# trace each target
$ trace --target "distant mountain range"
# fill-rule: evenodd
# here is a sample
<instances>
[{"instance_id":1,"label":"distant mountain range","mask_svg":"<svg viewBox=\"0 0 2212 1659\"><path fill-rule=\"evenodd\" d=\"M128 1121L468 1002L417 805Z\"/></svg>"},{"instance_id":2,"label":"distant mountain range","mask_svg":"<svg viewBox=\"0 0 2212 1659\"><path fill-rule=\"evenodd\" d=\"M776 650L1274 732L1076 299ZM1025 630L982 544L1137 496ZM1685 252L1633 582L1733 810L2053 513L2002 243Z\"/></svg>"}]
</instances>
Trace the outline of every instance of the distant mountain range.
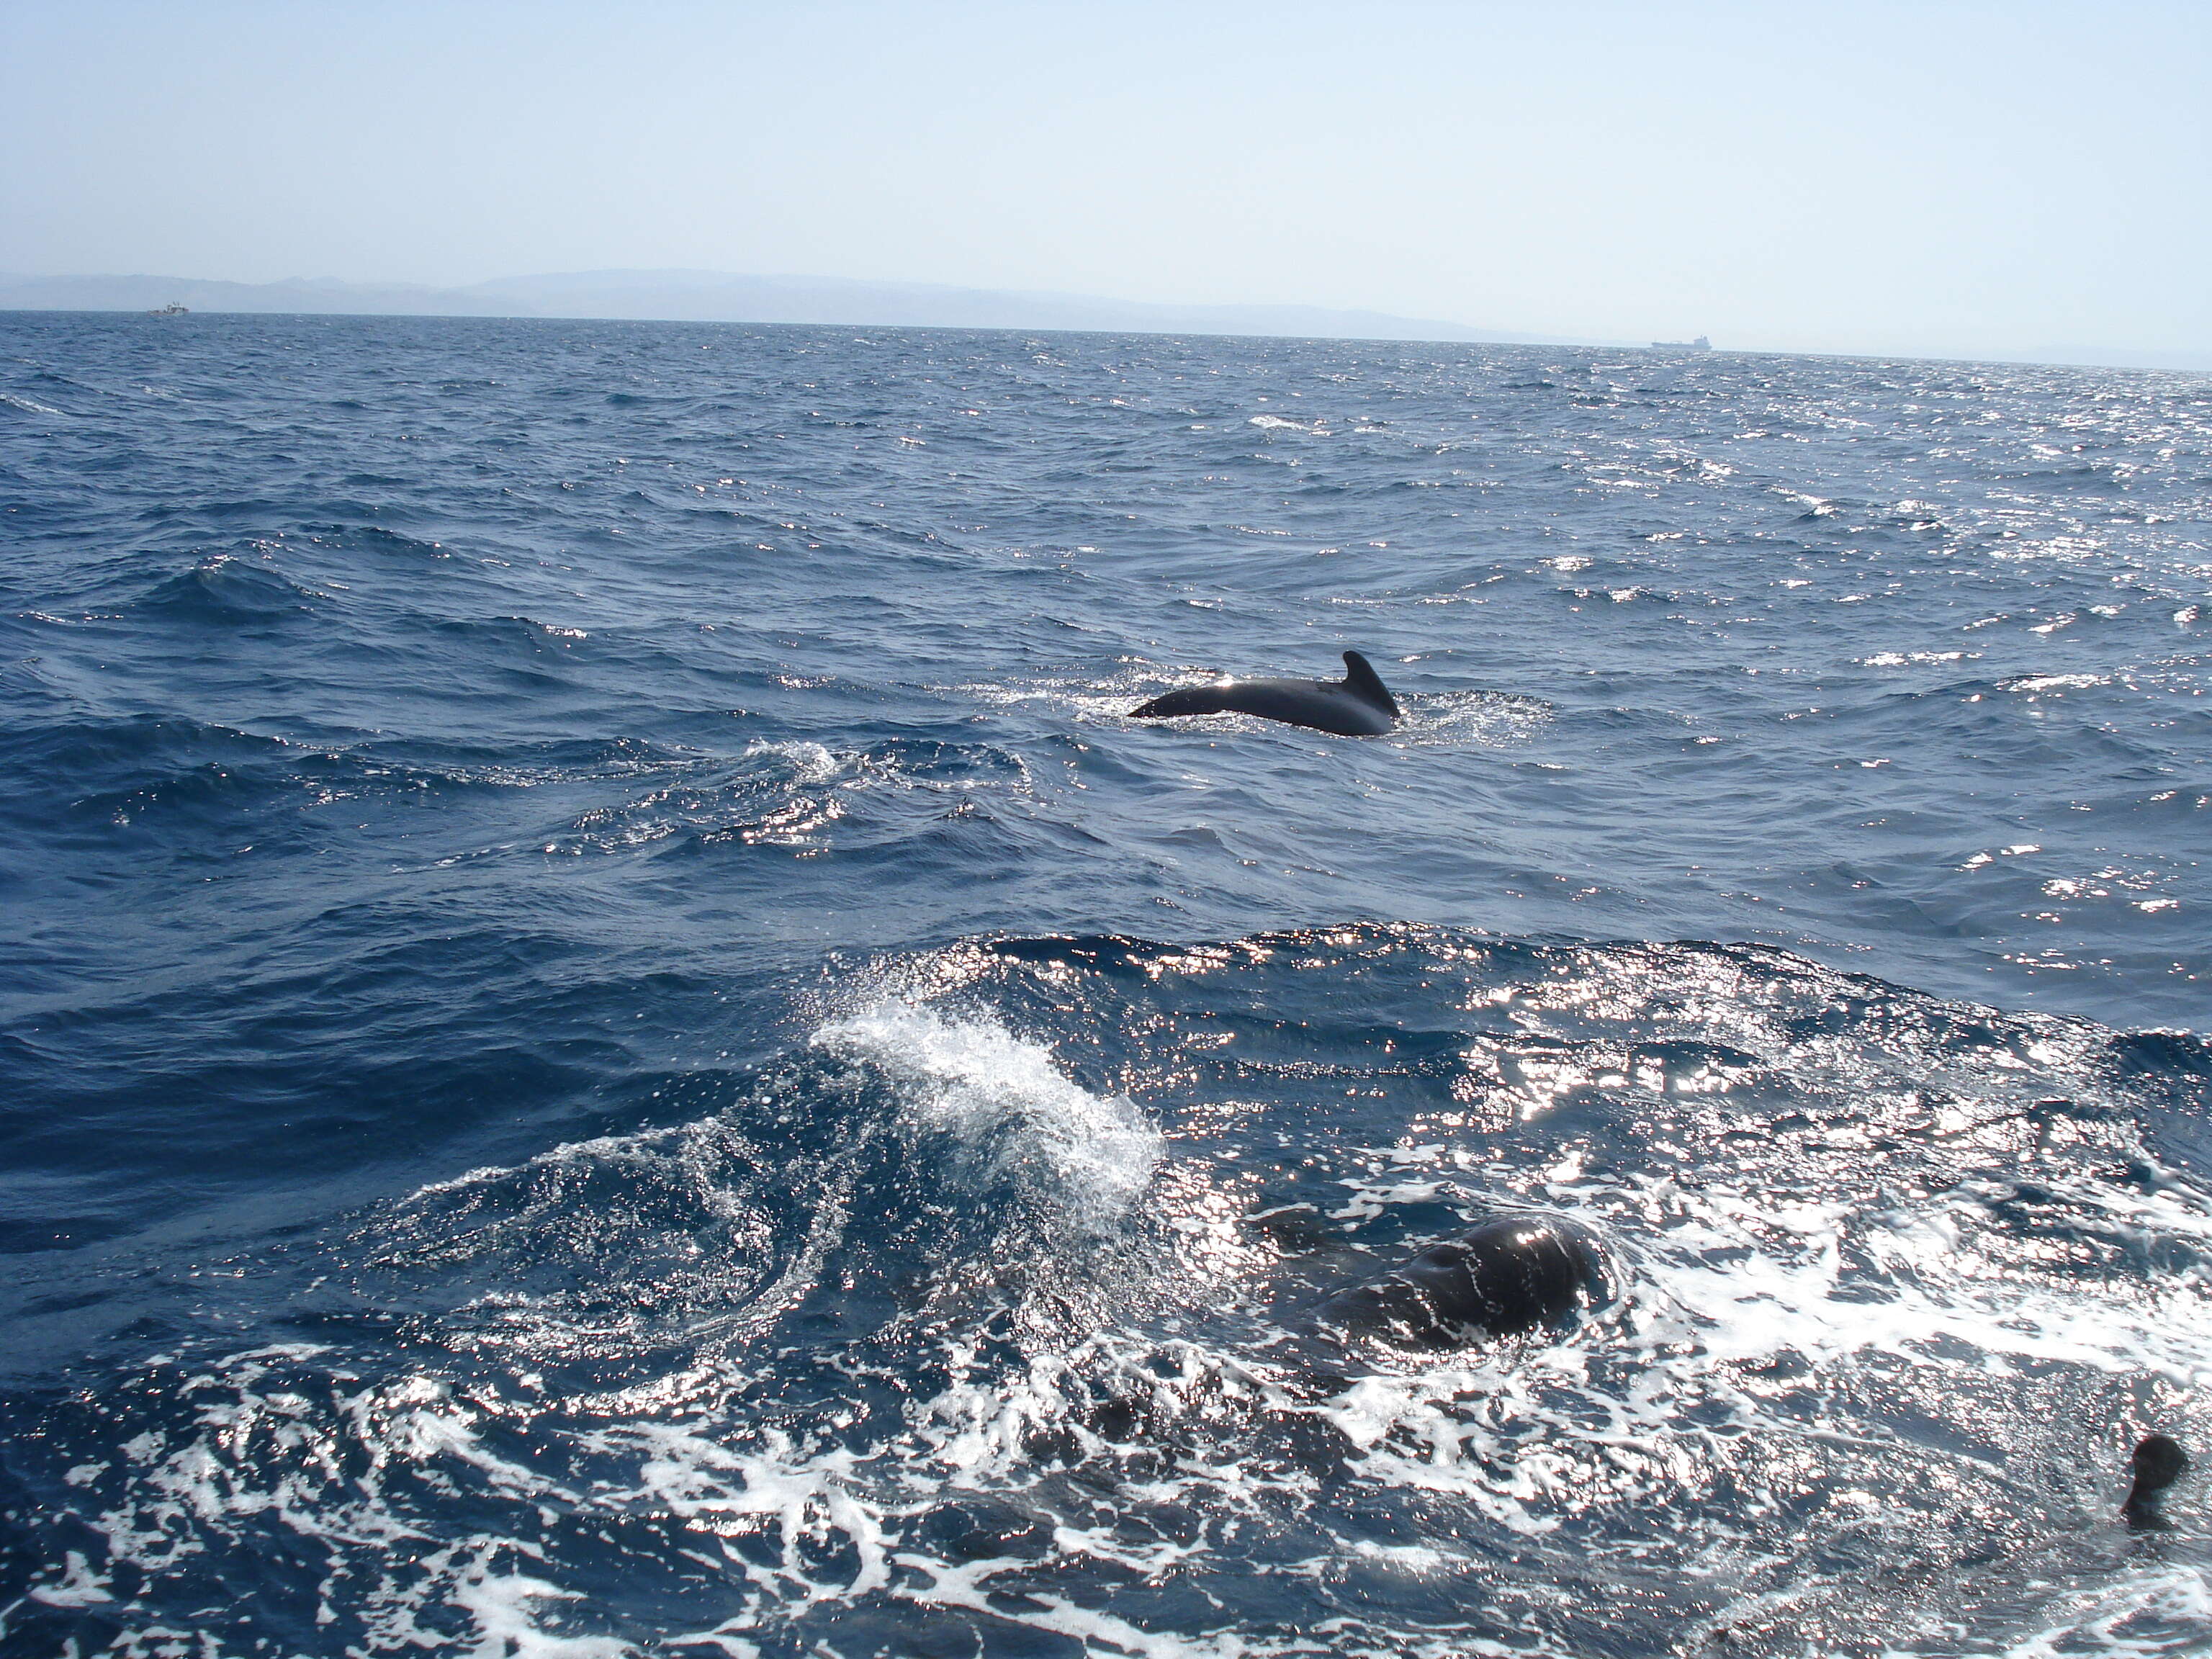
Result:
<instances>
[{"instance_id":1,"label":"distant mountain range","mask_svg":"<svg viewBox=\"0 0 2212 1659\"><path fill-rule=\"evenodd\" d=\"M1542 344L1618 349L1646 342L1534 334L1374 312L1299 306L1183 306L1069 295L809 276L765 276L701 270L593 270L502 278L459 288L297 278L258 284L161 276L25 276L0 273L0 309L150 311L173 302L196 312L380 315L523 317L972 328ZM2019 349L1865 349L1847 355L2212 371L2212 353L2064 344Z\"/></svg>"},{"instance_id":2,"label":"distant mountain range","mask_svg":"<svg viewBox=\"0 0 2212 1659\"><path fill-rule=\"evenodd\" d=\"M762 276L697 270L608 270L512 277L453 289L297 278L258 284L156 276L0 276L0 309L151 310L175 301L194 311L275 313L505 316L980 328L1602 345L1625 343L1539 335L1362 311L1297 306L1178 306L1073 295L804 276Z\"/></svg>"}]
</instances>

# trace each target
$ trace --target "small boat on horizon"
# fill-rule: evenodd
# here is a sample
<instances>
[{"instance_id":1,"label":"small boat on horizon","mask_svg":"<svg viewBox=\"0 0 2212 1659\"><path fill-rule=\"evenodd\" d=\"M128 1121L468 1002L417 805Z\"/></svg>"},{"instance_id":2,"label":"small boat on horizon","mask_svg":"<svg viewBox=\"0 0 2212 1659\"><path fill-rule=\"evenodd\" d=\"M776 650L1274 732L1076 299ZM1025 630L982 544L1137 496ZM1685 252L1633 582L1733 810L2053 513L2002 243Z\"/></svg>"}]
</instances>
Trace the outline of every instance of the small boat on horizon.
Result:
<instances>
[{"instance_id":1,"label":"small boat on horizon","mask_svg":"<svg viewBox=\"0 0 2212 1659\"><path fill-rule=\"evenodd\" d=\"M1691 341L1653 341L1650 349L1660 349L1709 351L1712 349L1710 337L1701 335Z\"/></svg>"},{"instance_id":2,"label":"small boat on horizon","mask_svg":"<svg viewBox=\"0 0 2212 1659\"><path fill-rule=\"evenodd\" d=\"M179 302L173 301L162 307L149 311L147 314L158 317L176 316L189 314L188 307Z\"/></svg>"}]
</instances>

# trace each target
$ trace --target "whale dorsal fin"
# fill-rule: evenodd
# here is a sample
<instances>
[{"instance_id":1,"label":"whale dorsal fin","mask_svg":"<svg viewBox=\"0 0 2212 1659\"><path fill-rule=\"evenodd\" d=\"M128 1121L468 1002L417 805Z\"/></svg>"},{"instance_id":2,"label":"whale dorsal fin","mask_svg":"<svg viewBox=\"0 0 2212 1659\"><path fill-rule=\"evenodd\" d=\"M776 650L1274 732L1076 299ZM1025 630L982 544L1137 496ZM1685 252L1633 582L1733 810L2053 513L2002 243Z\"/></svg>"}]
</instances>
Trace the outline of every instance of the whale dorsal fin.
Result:
<instances>
[{"instance_id":1,"label":"whale dorsal fin","mask_svg":"<svg viewBox=\"0 0 2212 1659\"><path fill-rule=\"evenodd\" d=\"M1348 650L1342 654L1346 672L1344 684L1349 692L1362 700L1385 708L1395 718L1401 714L1399 707L1369 661L1358 652Z\"/></svg>"}]
</instances>

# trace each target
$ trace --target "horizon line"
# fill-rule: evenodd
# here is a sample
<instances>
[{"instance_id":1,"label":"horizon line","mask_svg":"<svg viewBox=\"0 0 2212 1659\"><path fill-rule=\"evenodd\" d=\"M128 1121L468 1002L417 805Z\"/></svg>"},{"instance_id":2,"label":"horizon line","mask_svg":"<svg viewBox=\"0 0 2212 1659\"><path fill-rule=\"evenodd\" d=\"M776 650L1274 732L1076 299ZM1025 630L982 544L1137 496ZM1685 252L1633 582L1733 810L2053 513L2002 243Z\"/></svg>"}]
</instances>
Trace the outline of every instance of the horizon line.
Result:
<instances>
[{"instance_id":1,"label":"horizon line","mask_svg":"<svg viewBox=\"0 0 2212 1659\"><path fill-rule=\"evenodd\" d=\"M495 276L463 284L293 276L261 283L149 272L117 273L0 271L0 310L58 314L130 314L155 295L144 293L95 302L27 303L9 292L54 285L126 283L275 293L289 288L365 300L379 290L501 301L520 308L483 311L231 307L209 295L190 311L215 315L399 317L459 320L657 322L778 327L908 328L951 331L1237 338L1334 339L1376 343L1532 346L1589 350L1696 350L1686 343L1540 333L1396 313L1370 307L1328 306L1300 301L1170 301L1131 300L1063 290L980 288L954 283L662 266L607 267ZM1106 307L1138 313L1126 318L1010 320L725 315L614 314L559 309L561 295L547 295L534 307L517 295L486 293L510 286L594 278L620 288L622 280L673 276L714 280L669 292L702 297L719 287L757 284L804 289L814 283L888 301L905 295L972 304L996 301L1074 308ZM2212 350L2052 343L2033 348L1877 349L1766 345L1710 347L1728 355L2111 368L2185 374L2212 374ZM1304 313L1316 322L1342 319L1335 330L1285 331L1283 313ZM1208 327L1239 314L1278 326ZM654 310L649 294L630 301L631 309ZM1386 333L1358 329L1360 322L1397 325ZM1179 327L1168 320L1175 313L1189 319Z\"/></svg>"}]
</instances>

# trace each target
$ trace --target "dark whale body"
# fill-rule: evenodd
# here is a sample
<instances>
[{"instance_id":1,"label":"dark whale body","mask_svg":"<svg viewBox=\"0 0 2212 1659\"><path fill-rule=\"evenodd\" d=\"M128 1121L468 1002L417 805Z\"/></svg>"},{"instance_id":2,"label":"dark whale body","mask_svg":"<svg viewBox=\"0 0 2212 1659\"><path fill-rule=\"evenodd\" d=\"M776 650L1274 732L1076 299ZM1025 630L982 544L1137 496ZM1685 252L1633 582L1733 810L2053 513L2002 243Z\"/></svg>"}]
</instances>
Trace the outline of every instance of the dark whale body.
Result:
<instances>
[{"instance_id":1,"label":"dark whale body","mask_svg":"<svg viewBox=\"0 0 2212 1659\"><path fill-rule=\"evenodd\" d=\"M1358 652L1345 651L1346 679L1332 682L1281 678L1231 681L1178 690L1152 699L1131 712L1135 718L1161 718L1233 712L1245 714L1340 735L1377 735L1391 731L1401 715L1398 706L1370 664Z\"/></svg>"},{"instance_id":2,"label":"dark whale body","mask_svg":"<svg viewBox=\"0 0 2212 1659\"><path fill-rule=\"evenodd\" d=\"M1337 1293L1316 1310L1316 1320L1323 1327L1351 1335L1377 1335L1405 1346L1443 1349L1566 1323L1582 1310L1611 1299L1602 1254L1595 1238L1582 1227L1559 1218L1529 1216L1492 1220L1425 1251L1381 1279Z\"/></svg>"},{"instance_id":3,"label":"dark whale body","mask_svg":"<svg viewBox=\"0 0 2212 1659\"><path fill-rule=\"evenodd\" d=\"M1376 1372L1354 1345L1361 1338L1380 1338L1402 1347L1451 1350L1543 1329L1563 1329L1583 1310L1605 1304L1614 1296L1603 1249L1594 1232L1560 1217L1526 1215L1493 1219L1423 1252L1382 1277L1349 1287L1294 1319L1287 1340L1271 1350L1270 1359L1282 1368L1278 1396L1253 1408L1274 1454L1324 1479L1335 1479L1358 1449L1333 1417L1315 1407ZM1203 1378L1156 1394L1142 1381L1134 1389L1116 1389L1091 1404L1085 1426L1119 1445L1153 1442L1170 1449L1187 1445L1194 1400L1205 1395L1215 1415L1231 1407L1220 1392L1220 1378ZM1046 1430L1026 1443L1035 1455L1073 1457L1077 1443Z\"/></svg>"},{"instance_id":4,"label":"dark whale body","mask_svg":"<svg viewBox=\"0 0 2212 1659\"><path fill-rule=\"evenodd\" d=\"M2161 1513L2166 1492L2190 1468L2190 1460L2176 1440L2160 1433L2143 1437L2131 1455L2132 1483L2122 1512L2131 1530L2168 1530L2171 1526Z\"/></svg>"}]
</instances>

